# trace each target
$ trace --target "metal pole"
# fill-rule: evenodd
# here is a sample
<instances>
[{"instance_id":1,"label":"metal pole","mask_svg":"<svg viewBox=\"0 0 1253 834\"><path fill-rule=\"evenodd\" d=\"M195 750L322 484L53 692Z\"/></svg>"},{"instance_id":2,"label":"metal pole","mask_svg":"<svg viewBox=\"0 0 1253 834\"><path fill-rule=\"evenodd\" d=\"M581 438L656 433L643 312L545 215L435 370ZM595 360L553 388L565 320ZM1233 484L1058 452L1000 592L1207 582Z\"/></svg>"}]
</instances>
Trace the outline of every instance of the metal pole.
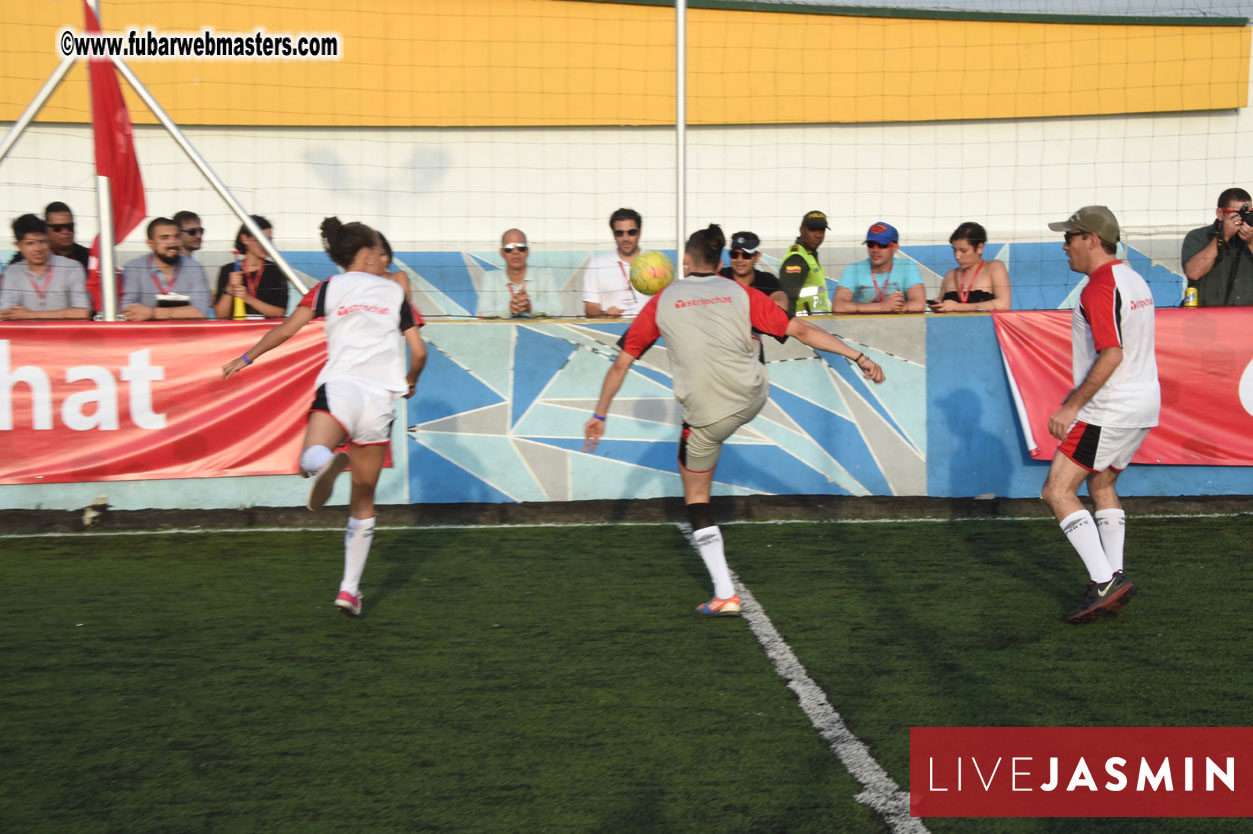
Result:
<instances>
[{"instance_id":1,"label":"metal pole","mask_svg":"<svg viewBox=\"0 0 1253 834\"><path fill-rule=\"evenodd\" d=\"M98 266L101 285L102 308L101 312L105 321L117 321L117 296L114 243L115 234L112 215L111 184L108 177L97 175L97 204L99 220L99 247Z\"/></svg>"},{"instance_id":2,"label":"metal pole","mask_svg":"<svg viewBox=\"0 0 1253 834\"><path fill-rule=\"evenodd\" d=\"M218 194L239 218L248 231L263 247L293 286L303 294L309 289L300 279L269 239L253 221L250 215L231 193L152 96L120 57L113 55L112 60L139 97L149 108Z\"/></svg>"},{"instance_id":3,"label":"metal pole","mask_svg":"<svg viewBox=\"0 0 1253 834\"><path fill-rule=\"evenodd\" d=\"M16 141L31 122L76 61L75 57L65 57L45 83L20 117L11 128L0 145L0 161L4 158Z\"/></svg>"},{"instance_id":4,"label":"metal pole","mask_svg":"<svg viewBox=\"0 0 1253 834\"><path fill-rule=\"evenodd\" d=\"M686 127L685 105L686 101L686 0L676 0L676 181L676 269L681 269L685 241L686 211L686 160L685 149Z\"/></svg>"}]
</instances>

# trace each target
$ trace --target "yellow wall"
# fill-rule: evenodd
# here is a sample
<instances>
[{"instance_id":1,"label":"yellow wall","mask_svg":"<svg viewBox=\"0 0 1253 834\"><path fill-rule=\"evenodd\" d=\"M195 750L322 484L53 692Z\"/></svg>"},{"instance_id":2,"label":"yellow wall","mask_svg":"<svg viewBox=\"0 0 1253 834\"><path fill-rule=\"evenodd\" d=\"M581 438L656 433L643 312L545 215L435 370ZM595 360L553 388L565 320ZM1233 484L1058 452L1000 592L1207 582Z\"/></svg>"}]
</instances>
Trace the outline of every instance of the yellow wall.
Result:
<instances>
[{"instance_id":1,"label":"yellow wall","mask_svg":"<svg viewBox=\"0 0 1253 834\"><path fill-rule=\"evenodd\" d=\"M181 124L349 126L442 126L653 125L673 123L673 8L554 0L362 0L352 8L339 0L266 0L262 3L102 0L105 31L135 26L170 32L218 31L335 32L343 36L344 57L336 62L166 60L129 63L170 115ZM702 124L916 121L1040 117L1233 108L1247 106L1250 30L1246 27L1093 25L854 17L768 12L695 9L689 11L689 123ZM64 25L82 29L81 5L74 0L7 2L0 12L0 121L14 121L56 65L55 36ZM90 119L84 67L76 67L39 117L42 121L81 122ZM154 121L128 90L133 118L141 123Z\"/></svg>"}]
</instances>

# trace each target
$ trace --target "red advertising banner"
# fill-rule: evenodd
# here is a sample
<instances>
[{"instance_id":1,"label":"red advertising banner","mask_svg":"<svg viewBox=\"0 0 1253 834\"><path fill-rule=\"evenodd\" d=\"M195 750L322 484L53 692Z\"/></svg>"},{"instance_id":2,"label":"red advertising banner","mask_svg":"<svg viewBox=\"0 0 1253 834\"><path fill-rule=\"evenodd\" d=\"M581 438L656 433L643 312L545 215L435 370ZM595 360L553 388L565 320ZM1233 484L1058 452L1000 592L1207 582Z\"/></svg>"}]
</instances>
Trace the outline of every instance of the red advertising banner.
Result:
<instances>
[{"instance_id":1,"label":"red advertising banner","mask_svg":"<svg viewBox=\"0 0 1253 834\"><path fill-rule=\"evenodd\" d=\"M917 817L1244 817L1253 815L1253 728L1111 727L1081 728L974 727L968 728L913 727L910 731L910 815Z\"/></svg>"},{"instance_id":2,"label":"red advertising banner","mask_svg":"<svg viewBox=\"0 0 1253 834\"><path fill-rule=\"evenodd\" d=\"M1156 314L1156 353L1162 393L1162 410L1159 426L1152 430L1134 458L1134 463L1253 466L1253 308L1159 309ZM1073 386L1071 359L1071 311L1011 311L992 314L1029 452L1035 460L1051 460L1059 443L1048 433L1047 421Z\"/></svg>"},{"instance_id":3,"label":"red advertising banner","mask_svg":"<svg viewBox=\"0 0 1253 834\"><path fill-rule=\"evenodd\" d=\"M221 379L220 365L243 353L277 322L108 323L5 323L0 334L0 484L287 474L297 472L297 457L317 374L326 359L321 322L312 323L287 342L226 382Z\"/></svg>"}]
</instances>

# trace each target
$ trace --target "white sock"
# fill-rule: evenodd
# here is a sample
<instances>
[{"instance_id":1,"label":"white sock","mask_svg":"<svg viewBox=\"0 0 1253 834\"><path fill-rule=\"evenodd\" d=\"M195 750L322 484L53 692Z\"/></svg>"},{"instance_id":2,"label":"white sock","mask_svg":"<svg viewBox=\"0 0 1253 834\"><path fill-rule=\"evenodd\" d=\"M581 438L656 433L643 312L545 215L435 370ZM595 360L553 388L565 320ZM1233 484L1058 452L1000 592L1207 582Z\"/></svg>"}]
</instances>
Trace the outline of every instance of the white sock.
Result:
<instances>
[{"instance_id":1,"label":"white sock","mask_svg":"<svg viewBox=\"0 0 1253 834\"><path fill-rule=\"evenodd\" d=\"M345 539L345 563L343 579L339 590L348 592L355 595L359 593L359 584L369 553L375 526L375 518L360 519L349 517Z\"/></svg>"},{"instance_id":2,"label":"white sock","mask_svg":"<svg viewBox=\"0 0 1253 834\"><path fill-rule=\"evenodd\" d=\"M734 589L724 552L723 539L718 526L711 526L692 532L693 538L714 584L714 596L720 599L726 599L734 596Z\"/></svg>"},{"instance_id":3,"label":"white sock","mask_svg":"<svg viewBox=\"0 0 1253 834\"><path fill-rule=\"evenodd\" d=\"M1113 571L1123 570L1124 559L1125 523L1126 513L1121 509L1106 509L1096 511L1095 518L1102 547Z\"/></svg>"},{"instance_id":4,"label":"white sock","mask_svg":"<svg viewBox=\"0 0 1253 834\"><path fill-rule=\"evenodd\" d=\"M1112 577L1112 569L1102 547L1101 538L1090 513L1085 509L1070 514L1060 522L1061 528L1085 564L1093 581L1100 583L1108 582Z\"/></svg>"},{"instance_id":5,"label":"white sock","mask_svg":"<svg viewBox=\"0 0 1253 834\"><path fill-rule=\"evenodd\" d=\"M332 450L322 445L313 445L303 451L300 458L300 466L307 475L315 475L333 456Z\"/></svg>"}]
</instances>

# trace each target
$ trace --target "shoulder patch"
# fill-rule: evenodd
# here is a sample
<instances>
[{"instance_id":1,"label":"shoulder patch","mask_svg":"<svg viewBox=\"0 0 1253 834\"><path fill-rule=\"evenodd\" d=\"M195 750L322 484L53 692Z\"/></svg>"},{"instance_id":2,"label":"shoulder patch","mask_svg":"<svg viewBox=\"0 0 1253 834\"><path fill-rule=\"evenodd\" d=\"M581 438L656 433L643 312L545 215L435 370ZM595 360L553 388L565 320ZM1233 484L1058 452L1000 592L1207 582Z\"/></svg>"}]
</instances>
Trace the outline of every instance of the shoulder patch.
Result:
<instances>
[{"instance_id":1,"label":"shoulder patch","mask_svg":"<svg viewBox=\"0 0 1253 834\"><path fill-rule=\"evenodd\" d=\"M799 273L803 270L800 265L788 265L784 267L784 272L790 274L795 273Z\"/></svg>"}]
</instances>

